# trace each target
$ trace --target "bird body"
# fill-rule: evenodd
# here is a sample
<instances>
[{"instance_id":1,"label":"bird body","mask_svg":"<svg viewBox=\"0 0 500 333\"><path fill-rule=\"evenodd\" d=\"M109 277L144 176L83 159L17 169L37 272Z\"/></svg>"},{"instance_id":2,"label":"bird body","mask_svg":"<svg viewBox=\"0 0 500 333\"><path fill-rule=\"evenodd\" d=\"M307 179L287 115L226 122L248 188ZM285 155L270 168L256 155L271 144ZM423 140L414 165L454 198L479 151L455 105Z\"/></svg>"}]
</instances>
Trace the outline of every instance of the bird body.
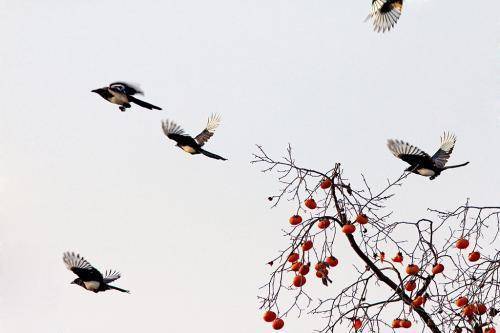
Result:
<instances>
[{"instance_id":1,"label":"bird body","mask_svg":"<svg viewBox=\"0 0 500 333\"><path fill-rule=\"evenodd\" d=\"M63 255L63 260L67 268L77 275L79 277L71 282L71 284L75 284L95 293L113 289L123 292L129 293L130 291L123 289L108 284L122 277L120 273L112 270L106 271L104 276L86 260L81 256L72 252L65 252Z\"/></svg>"},{"instance_id":2,"label":"bird body","mask_svg":"<svg viewBox=\"0 0 500 333\"><path fill-rule=\"evenodd\" d=\"M106 91L108 91L110 95L109 101L114 104L120 105L124 105L129 104L129 100L126 94L120 93L113 90L111 90L108 88L106 88Z\"/></svg>"},{"instance_id":3,"label":"bird body","mask_svg":"<svg viewBox=\"0 0 500 333\"><path fill-rule=\"evenodd\" d=\"M90 290L96 292L98 291L101 284L99 281L83 281L85 289Z\"/></svg>"},{"instance_id":4,"label":"bird body","mask_svg":"<svg viewBox=\"0 0 500 333\"><path fill-rule=\"evenodd\" d=\"M153 109L162 110L161 108L136 98L132 95L139 94L143 94L143 92L138 88L128 83L122 82L115 82L106 87L100 88L92 90L92 92L95 92L108 101L114 104L120 105L119 109L123 112L127 108L131 107L130 103L134 103L144 108L152 110Z\"/></svg>"},{"instance_id":5,"label":"bird body","mask_svg":"<svg viewBox=\"0 0 500 333\"><path fill-rule=\"evenodd\" d=\"M365 21L372 19L375 32L385 32L391 30L397 22L402 12L403 0L372 0L372 6L371 11Z\"/></svg>"},{"instance_id":6,"label":"bird body","mask_svg":"<svg viewBox=\"0 0 500 333\"><path fill-rule=\"evenodd\" d=\"M411 165L405 171L410 172L434 179L441 174L441 172L447 169L460 167L468 164L469 162L457 165L449 166L445 166L454 148L456 141L456 137L450 133L445 133L441 139L441 146L432 157L420 149L401 140L388 140L388 148L395 156Z\"/></svg>"},{"instance_id":7,"label":"bird body","mask_svg":"<svg viewBox=\"0 0 500 333\"><path fill-rule=\"evenodd\" d=\"M166 120L162 122L162 128L165 135L170 139L176 142L176 145L184 151L192 155L201 154L214 159L226 160L225 158L205 150L202 147L213 135L220 122L220 116L216 115L212 115L208 120L206 128L194 138L184 133L181 127L172 121Z\"/></svg>"},{"instance_id":8,"label":"bird body","mask_svg":"<svg viewBox=\"0 0 500 333\"><path fill-rule=\"evenodd\" d=\"M192 154L199 154L199 150L198 152L192 145L179 145L178 143L178 146L186 152Z\"/></svg>"},{"instance_id":9,"label":"bird body","mask_svg":"<svg viewBox=\"0 0 500 333\"><path fill-rule=\"evenodd\" d=\"M415 171L419 174L426 177L430 177L435 176L436 172L432 170L427 168L419 168Z\"/></svg>"}]
</instances>

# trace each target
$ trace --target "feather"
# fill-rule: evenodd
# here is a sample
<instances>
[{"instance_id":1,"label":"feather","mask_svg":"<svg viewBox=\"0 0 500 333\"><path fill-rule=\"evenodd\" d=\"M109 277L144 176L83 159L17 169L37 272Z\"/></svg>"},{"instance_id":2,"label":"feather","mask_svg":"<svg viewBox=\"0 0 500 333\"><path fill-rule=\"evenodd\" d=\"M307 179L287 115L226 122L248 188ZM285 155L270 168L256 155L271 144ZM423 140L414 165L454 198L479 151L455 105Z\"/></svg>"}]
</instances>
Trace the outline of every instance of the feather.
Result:
<instances>
[{"instance_id":1,"label":"feather","mask_svg":"<svg viewBox=\"0 0 500 333\"><path fill-rule=\"evenodd\" d=\"M371 10L365 21L372 19L373 23L374 31L379 32L385 32L390 30L396 24L400 17L402 12L402 8L403 0L373 0Z\"/></svg>"},{"instance_id":2,"label":"feather","mask_svg":"<svg viewBox=\"0 0 500 333\"><path fill-rule=\"evenodd\" d=\"M212 114L209 118L207 122L206 128L199 134L195 137L195 139L200 146L202 146L212 137L214 133L216 128L219 126L221 119L220 115L216 114Z\"/></svg>"},{"instance_id":3,"label":"feather","mask_svg":"<svg viewBox=\"0 0 500 333\"><path fill-rule=\"evenodd\" d=\"M109 283L114 281L120 278L121 276L121 275L118 271L112 270L106 270L104 275L103 282L105 283Z\"/></svg>"},{"instance_id":4,"label":"feather","mask_svg":"<svg viewBox=\"0 0 500 333\"><path fill-rule=\"evenodd\" d=\"M168 137L173 134L180 135L184 135L184 130L178 125L172 121L168 120L164 120L163 122L162 120L162 127L163 131L167 137Z\"/></svg>"},{"instance_id":5,"label":"feather","mask_svg":"<svg viewBox=\"0 0 500 333\"><path fill-rule=\"evenodd\" d=\"M65 252L63 255L63 260L67 268L77 275L81 279L84 281L95 281L99 282L103 280L102 274L80 255L73 252Z\"/></svg>"},{"instance_id":6,"label":"feather","mask_svg":"<svg viewBox=\"0 0 500 333\"><path fill-rule=\"evenodd\" d=\"M73 270L75 268L86 269L90 270L94 267L93 266L81 256L78 254L73 253L75 252L65 252L63 255L63 260L66 266L69 270Z\"/></svg>"},{"instance_id":7,"label":"feather","mask_svg":"<svg viewBox=\"0 0 500 333\"><path fill-rule=\"evenodd\" d=\"M440 168L443 168L447 162L454 148L456 141L456 136L451 133L445 132L441 138L441 146L432 157L432 159L435 165Z\"/></svg>"},{"instance_id":8,"label":"feather","mask_svg":"<svg viewBox=\"0 0 500 333\"><path fill-rule=\"evenodd\" d=\"M389 139L387 145L389 149L393 154L395 156L399 158L403 155L413 155L420 156L429 157L429 155L417 147L414 146L406 142L399 140L395 140Z\"/></svg>"},{"instance_id":9,"label":"feather","mask_svg":"<svg viewBox=\"0 0 500 333\"><path fill-rule=\"evenodd\" d=\"M142 95L144 94L142 90L136 85L130 84L131 83L119 82L114 82L109 85L109 89L127 95L141 94Z\"/></svg>"}]
</instances>

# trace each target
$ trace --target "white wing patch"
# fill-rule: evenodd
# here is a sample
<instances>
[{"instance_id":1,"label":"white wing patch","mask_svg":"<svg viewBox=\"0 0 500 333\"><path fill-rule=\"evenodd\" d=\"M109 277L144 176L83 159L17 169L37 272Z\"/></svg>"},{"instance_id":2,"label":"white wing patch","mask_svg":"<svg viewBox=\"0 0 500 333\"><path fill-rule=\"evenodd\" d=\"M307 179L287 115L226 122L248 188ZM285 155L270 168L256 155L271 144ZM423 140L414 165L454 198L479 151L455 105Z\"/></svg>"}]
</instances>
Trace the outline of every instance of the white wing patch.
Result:
<instances>
[{"instance_id":1,"label":"white wing patch","mask_svg":"<svg viewBox=\"0 0 500 333\"><path fill-rule=\"evenodd\" d=\"M78 254L73 253L75 252L65 252L63 255L63 260L67 268L67 269L71 270L72 268L89 269L89 270L93 269L92 265L81 256Z\"/></svg>"},{"instance_id":2,"label":"white wing patch","mask_svg":"<svg viewBox=\"0 0 500 333\"><path fill-rule=\"evenodd\" d=\"M216 128L220 125L221 120L221 116L217 114L212 114L209 118L207 122L206 130L212 133L214 133Z\"/></svg>"},{"instance_id":3,"label":"white wing patch","mask_svg":"<svg viewBox=\"0 0 500 333\"><path fill-rule=\"evenodd\" d=\"M448 133L445 132L441 138L441 144L440 149L448 153L451 153L453 149L456 142L456 136L453 134L448 132Z\"/></svg>"}]
</instances>

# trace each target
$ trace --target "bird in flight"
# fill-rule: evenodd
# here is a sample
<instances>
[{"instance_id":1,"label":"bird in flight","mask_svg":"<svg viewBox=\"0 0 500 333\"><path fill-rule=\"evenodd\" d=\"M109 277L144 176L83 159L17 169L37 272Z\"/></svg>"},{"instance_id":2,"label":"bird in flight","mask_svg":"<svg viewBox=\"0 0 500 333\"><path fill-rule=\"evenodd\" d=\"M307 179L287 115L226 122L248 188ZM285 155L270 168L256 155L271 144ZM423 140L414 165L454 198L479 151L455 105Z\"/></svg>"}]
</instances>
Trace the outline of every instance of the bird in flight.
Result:
<instances>
[{"instance_id":1,"label":"bird in flight","mask_svg":"<svg viewBox=\"0 0 500 333\"><path fill-rule=\"evenodd\" d=\"M445 166L454 148L456 141L456 137L450 133L445 133L441 138L441 146L432 157L418 148L405 142L398 140L388 140L388 148L396 157L406 162L411 165L404 171L407 171L418 174L423 176L430 177L431 180L439 176L441 172L447 169L461 167L467 165L469 162L457 165L449 166Z\"/></svg>"},{"instance_id":2,"label":"bird in flight","mask_svg":"<svg viewBox=\"0 0 500 333\"><path fill-rule=\"evenodd\" d=\"M371 11L365 21L372 19L374 31L378 32L382 32L389 31L396 23L401 15L402 11L403 0L372 0L372 6Z\"/></svg>"},{"instance_id":3,"label":"bird in flight","mask_svg":"<svg viewBox=\"0 0 500 333\"><path fill-rule=\"evenodd\" d=\"M72 252L65 252L63 255L63 260L67 268L77 275L79 277L70 283L72 284L76 284L87 290L92 291L95 293L112 289L127 293L129 293L129 291L108 284L120 278L121 276L119 272L111 270L105 272L104 276L95 268L81 256Z\"/></svg>"},{"instance_id":4,"label":"bird in flight","mask_svg":"<svg viewBox=\"0 0 500 333\"><path fill-rule=\"evenodd\" d=\"M109 86L92 90L91 92L95 92L108 101L114 104L120 105L119 109L123 112L128 108L132 107L130 103L134 103L142 107L150 110L154 109L158 110L162 110L161 108L136 98L132 95L139 94L143 95L143 91L138 88L128 83L120 82L113 82Z\"/></svg>"},{"instance_id":5,"label":"bird in flight","mask_svg":"<svg viewBox=\"0 0 500 333\"><path fill-rule=\"evenodd\" d=\"M209 118L205 129L194 138L189 135L185 134L182 128L174 122L168 120L162 121L162 128L165 135L170 139L176 142L178 147L190 154L202 154L208 157L221 160L227 160L225 158L207 151L202 148L205 143L212 137L221 120L220 116L216 114L212 114Z\"/></svg>"}]
</instances>

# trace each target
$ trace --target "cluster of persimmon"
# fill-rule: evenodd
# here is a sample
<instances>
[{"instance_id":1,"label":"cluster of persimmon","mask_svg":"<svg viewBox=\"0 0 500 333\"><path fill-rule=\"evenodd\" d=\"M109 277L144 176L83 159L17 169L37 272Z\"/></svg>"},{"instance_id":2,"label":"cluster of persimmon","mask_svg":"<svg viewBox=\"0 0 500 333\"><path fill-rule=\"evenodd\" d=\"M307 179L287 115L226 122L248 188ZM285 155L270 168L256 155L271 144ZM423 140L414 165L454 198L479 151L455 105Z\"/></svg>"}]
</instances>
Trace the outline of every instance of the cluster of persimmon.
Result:
<instances>
[{"instance_id":1,"label":"cluster of persimmon","mask_svg":"<svg viewBox=\"0 0 500 333\"><path fill-rule=\"evenodd\" d=\"M342 226L342 231L346 234L351 234L355 232L356 228L356 226L352 223L348 222ZM368 223L368 218L365 214L361 213L357 215L354 221L355 222L359 223L360 225L364 225Z\"/></svg>"},{"instance_id":2,"label":"cluster of persimmon","mask_svg":"<svg viewBox=\"0 0 500 333\"><path fill-rule=\"evenodd\" d=\"M296 274L293 279L293 285L298 288L302 287L306 282L306 278L305 275L307 275L309 271L310 263L305 264L300 261L299 262L300 256L299 254L294 252L294 253L290 254L288 258L288 260L291 264L291 271L296 272ZM309 244L306 246L310 246Z\"/></svg>"},{"instance_id":3,"label":"cluster of persimmon","mask_svg":"<svg viewBox=\"0 0 500 333\"><path fill-rule=\"evenodd\" d=\"M487 307L481 303L469 304L467 297L461 296L455 302L456 306L462 309L462 315L470 319L476 315L481 316L487 312ZM406 328L411 327L411 323L407 320L395 319L392 324L392 328L397 328L402 327ZM412 302L412 307L419 307L425 305L426 299L426 295L418 295ZM406 267L406 274L413 276L418 275L420 269L417 265L411 264ZM461 238L455 243L455 247L461 250L466 249L469 245L469 240ZM441 263L436 263L432 268L432 274L435 275L442 273L446 267ZM412 279L405 283L405 290L411 292L415 290L417 286L416 280ZM473 262L480 260L480 252L474 251L468 254L468 261ZM399 253L391 260L402 263L403 257L401 253ZM495 333L497 331L491 327L484 332L492 333L491 332ZM382 251L381 256L381 260L383 260L384 253Z\"/></svg>"},{"instance_id":4,"label":"cluster of persimmon","mask_svg":"<svg viewBox=\"0 0 500 333\"><path fill-rule=\"evenodd\" d=\"M420 307L426 304L427 299L426 295L417 295L412 301L412 305L415 309L416 308ZM407 291L411 292L415 290L417 286L416 282L414 279L410 279L412 280L407 281L404 287L406 291ZM409 270L408 267L407 268L407 272L408 270L413 271L415 271L415 267L412 266ZM415 274L411 274L409 275L413 275Z\"/></svg>"},{"instance_id":5,"label":"cluster of persimmon","mask_svg":"<svg viewBox=\"0 0 500 333\"><path fill-rule=\"evenodd\" d=\"M355 232L356 228L354 224L350 223L347 223L342 226L342 231L347 234L351 234ZM318 207L316 202L314 198L310 197L305 200L304 204L308 209L313 210ZM294 226L299 225L303 221L301 215L292 215L289 220L290 224ZM319 220L317 224L319 229L325 229L329 227L332 222L328 219L324 218ZM326 190L332 187L333 183L329 178L324 178L320 184L320 187L325 190ZM364 214L360 214L356 216L355 222L363 225L368 223L368 217Z\"/></svg>"},{"instance_id":6,"label":"cluster of persimmon","mask_svg":"<svg viewBox=\"0 0 500 333\"><path fill-rule=\"evenodd\" d=\"M481 303L469 304L467 297L463 296L454 301L456 306L462 309L462 315L470 319L476 315L481 316L487 312L487 307ZM401 328L399 327L407 328L411 327L411 322L405 319L398 319L393 319L392 327L395 328ZM417 295L412 302L412 306L416 308L425 305L426 299L426 295ZM408 275L415 276L419 274L420 268L414 264L408 264L405 270ZM413 292L417 287L416 279L412 279L407 281L404 287L406 291ZM455 247L461 250L466 249L469 245L469 240L461 238L455 243ZM446 267L441 263L436 263L432 268L432 274L435 275L442 273ZM480 252L474 251L468 254L468 261L474 262L480 259ZM402 253L399 253L391 260L402 263L403 259ZM494 328L488 328L485 332L494 333L496 332ZM385 255L382 251L380 256L382 263Z\"/></svg>"},{"instance_id":7,"label":"cluster of persimmon","mask_svg":"<svg viewBox=\"0 0 500 333\"><path fill-rule=\"evenodd\" d=\"M294 252L289 255L287 260L291 263L290 270L296 273L294 277L292 282L295 287L299 288L303 286L307 281L305 276L309 273L310 269L311 263L304 263L299 261L300 257L299 253ZM333 256L328 256L330 257L326 257L324 261L320 261L317 263L315 265L316 276L322 279L323 283L327 286L327 282L332 282L328 277L328 267L332 268L338 265L339 262L337 258ZM308 251L313 248L313 243L310 239L300 245L304 253Z\"/></svg>"},{"instance_id":8,"label":"cluster of persimmon","mask_svg":"<svg viewBox=\"0 0 500 333\"><path fill-rule=\"evenodd\" d=\"M427 300L426 295L417 295L412 301L412 307L417 308L423 306ZM408 275L412 276L416 276L420 271L419 265L413 264L408 264L405 270ZM393 322L393 328L395 324L397 329L398 327L409 328L412 324L407 320L395 319ZM405 290L411 292L415 290L417 286L415 279L410 279L404 286ZM433 267L433 271L440 272L445 269L443 265L439 264ZM401 258L402 262L402 254L398 252L397 258Z\"/></svg>"},{"instance_id":9,"label":"cluster of persimmon","mask_svg":"<svg viewBox=\"0 0 500 333\"><path fill-rule=\"evenodd\" d=\"M397 318L392 321L392 328L409 328L412 326L412 322L411 321L407 319L403 319Z\"/></svg>"},{"instance_id":10,"label":"cluster of persimmon","mask_svg":"<svg viewBox=\"0 0 500 333\"><path fill-rule=\"evenodd\" d=\"M356 227L353 223L347 223L342 226L342 231L346 234L350 234L355 233ZM289 217L289 223L294 226L301 224L303 220L301 216L296 214ZM323 218L324 219L319 219L317 225L319 229L325 229L329 227L331 223L329 219ZM356 216L355 222L363 225L368 223L368 217L364 214L360 214ZM310 209L316 209L317 205L314 199L310 198L305 201L305 205Z\"/></svg>"},{"instance_id":11,"label":"cluster of persimmon","mask_svg":"<svg viewBox=\"0 0 500 333\"><path fill-rule=\"evenodd\" d=\"M316 277L320 278L325 286L327 286L329 282L333 282L329 279L328 275L329 271L328 268L332 268L338 265L339 262L337 258L333 256L328 256L330 257L325 258L325 261L321 261L316 264L315 267L316 273Z\"/></svg>"},{"instance_id":12,"label":"cluster of persimmon","mask_svg":"<svg viewBox=\"0 0 500 333\"><path fill-rule=\"evenodd\" d=\"M462 315L470 319L476 315L479 316L486 314L487 310L488 310L486 306L484 304L480 303L476 303L470 304L468 298L464 296L459 296L455 301L455 305L460 308L462 309Z\"/></svg>"},{"instance_id":13,"label":"cluster of persimmon","mask_svg":"<svg viewBox=\"0 0 500 333\"><path fill-rule=\"evenodd\" d=\"M411 264L406 267L406 273L409 275L416 275L419 273L420 269L416 264ZM435 275L439 274L443 272L445 268L442 263L438 263L433 266L432 270L432 274ZM468 246L469 242L465 239L459 239L456 244L456 247L460 249L464 249ZM476 251L472 251L474 252L469 253L468 260L474 262L480 259L480 253ZM395 262L403 263L403 257L401 252L398 252L396 256L391 259ZM414 285L415 281L411 280L413 281L408 282L410 287ZM385 254L382 252L380 256L382 261ZM411 290L407 289L409 291L413 290L414 286Z\"/></svg>"},{"instance_id":14,"label":"cluster of persimmon","mask_svg":"<svg viewBox=\"0 0 500 333\"><path fill-rule=\"evenodd\" d=\"M460 249L461 250L465 249L469 246L469 242L467 239L461 238L457 240L457 241L455 244L456 248ZM478 251L471 251L468 256L468 260L471 262L475 262L479 260L481 255L480 254Z\"/></svg>"},{"instance_id":15,"label":"cluster of persimmon","mask_svg":"<svg viewBox=\"0 0 500 333\"><path fill-rule=\"evenodd\" d=\"M284 327L284 323L283 319L279 318L277 318L277 316L275 312L269 310L265 312L263 316L264 321L272 323L272 325L273 329L278 330L279 330Z\"/></svg>"},{"instance_id":16,"label":"cluster of persimmon","mask_svg":"<svg viewBox=\"0 0 500 333\"><path fill-rule=\"evenodd\" d=\"M426 299L425 295L421 296L419 294L412 302L412 307L419 307L425 304ZM406 274L416 276L419 272L419 266L411 264L406 267ZM436 263L432 268L432 274L435 275L439 274L443 272L445 268L442 263ZM456 247L460 249L465 249L470 243L465 239L461 238L456 242ZM415 280L409 280L405 285L405 290L412 292L417 286ZM469 261L474 262L479 260L480 256L479 252L474 251L469 254ZM398 252L398 255L392 260L398 259L398 261L402 262L402 254ZM464 313L474 313L472 307L467 309Z\"/></svg>"},{"instance_id":17,"label":"cluster of persimmon","mask_svg":"<svg viewBox=\"0 0 500 333\"><path fill-rule=\"evenodd\" d=\"M304 263L299 261L300 255L295 252L290 254L287 260L291 263L291 271L296 273L293 280L293 286L300 288L307 282L305 275L309 274L310 267L310 263ZM327 285L331 281L328 277L328 269L338 265L338 259L333 256L329 256L315 265L316 276L322 280L323 284ZM289 217L289 222L292 226L296 226L302 223L303 219L300 215L296 214ZM318 228L323 230L327 228L331 225L331 221L327 218L322 218L317 221ZM355 232L356 228L353 223L347 223L342 226L342 231L346 234L351 234ZM304 204L308 209L313 210L318 207L313 197L305 199ZM360 214L355 217L355 222L363 225L368 223L368 217L364 214ZM306 240L301 246L304 253L312 249L314 243L310 240ZM326 177L320 184L321 188L326 190L330 188L333 184L331 180Z\"/></svg>"}]
</instances>

